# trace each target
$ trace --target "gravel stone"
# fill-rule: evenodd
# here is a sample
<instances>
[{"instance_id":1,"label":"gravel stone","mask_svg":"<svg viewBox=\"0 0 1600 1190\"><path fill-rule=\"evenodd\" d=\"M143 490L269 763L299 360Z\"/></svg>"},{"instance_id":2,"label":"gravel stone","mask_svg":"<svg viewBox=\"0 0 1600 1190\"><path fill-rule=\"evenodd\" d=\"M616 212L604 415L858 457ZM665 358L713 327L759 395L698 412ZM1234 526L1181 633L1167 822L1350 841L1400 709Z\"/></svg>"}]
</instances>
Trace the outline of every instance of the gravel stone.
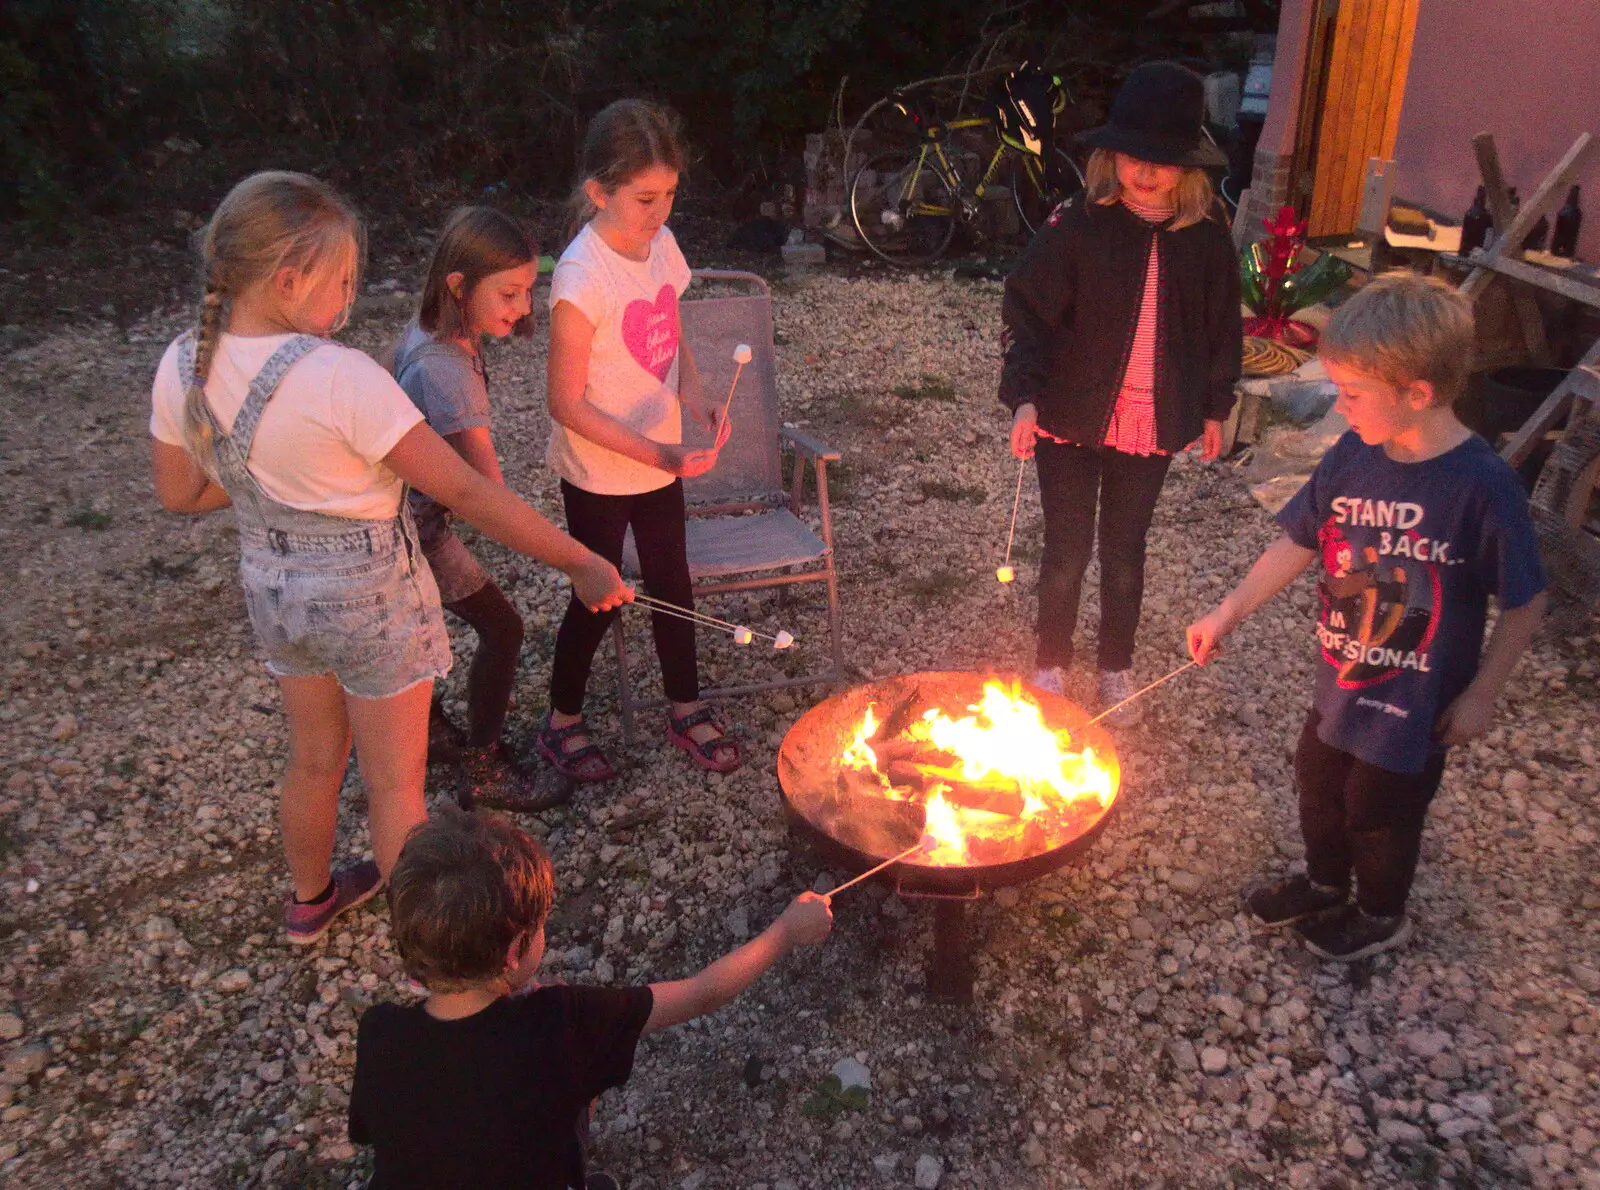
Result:
<instances>
[{"instance_id":1,"label":"gravel stone","mask_svg":"<svg viewBox=\"0 0 1600 1190\"><path fill-rule=\"evenodd\" d=\"M827 945L795 953L727 1007L642 1044L630 1082L601 1100L597 1154L628 1186L670 1190L703 1173L703 1188L908 1187L920 1152L953 1188L1264 1185L1402 1190L1420 1177L1445 1184L1599 1190L1600 954L1593 809L1600 801L1600 624L1538 640L1514 673L1486 736L1457 749L1432 808L1412 908L1421 927L1405 948L1344 969L1311 961L1291 932L1258 931L1237 909L1235 890L1286 874L1302 859L1290 759L1315 670L1316 575L1304 575L1239 628L1231 654L1146 696L1142 725L1113 732L1127 785L1117 813L1079 863L971 908L972 1006L933 1005L923 989L931 907L868 885L841 900ZM274 792L288 746L277 686L262 667L237 589L234 518L163 514L149 491L146 401L156 359L194 311L177 306L110 319L83 310L25 343L0 333L0 498L29 514L0 519L7 610L0 661L0 1181L41 1190L112 1183L132 1190L359 1185L371 1163L344 1132L358 1017L375 1002L414 1003L378 897L309 948L287 945L275 912L288 894ZM992 582L1019 473L997 402L1000 283L856 264L775 285L776 365L781 417L843 450L830 475L848 659L864 675L943 669L1028 673L1041 526L1035 471L1023 467L1014 585ZM843 880L787 835L776 778L776 746L824 687L718 704L747 753L742 771L711 781L649 731L624 745L613 681L602 664L586 708L599 740L630 775L518 822L545 842L559 876L543 982L639 984L690 977L763 922L809 885ZM1135 677L1152 679L1172 667L1187 622L1235 583L1278 530L1249 496L1243 467L1178 455L1155 513ZM560 488L545 464L544 337L485 345L506 478L546 514L560 517ZM552 638L571 592L565 580L473 534L473 545L529 625L510 732L524 738L546 699ZM801 646L778 659L702 634L702 669L721 684L796 672L827 627L819 602L755 592L708 598L712 615L796 632ZM358 765L340 796L336 862L371 852ZM868 1110L831 1105L817 1089L843 1054L872 1067ZM409 301L358 315L343 339L379 352L410 316ZM436 688L448 714L461 717L474 634L451 620L458 665ZM375 230L372 267L407 283L423 262ZM1098 570L1086 574L1082 645L1095 635ZM1093 702L1093 670L1069 673L1069 698ZM693 245L694 214L679 229L697 266L726 261ZM114 516L95 533L70 523L83 507ZM959 399L916 397L927 375L941 378ZM648 621L624 618L636 650L648 657ZM448 772L432 771L429 804L451 800ZM5 263L48 290L28 251Z\"/></svg>"}]
</instances>

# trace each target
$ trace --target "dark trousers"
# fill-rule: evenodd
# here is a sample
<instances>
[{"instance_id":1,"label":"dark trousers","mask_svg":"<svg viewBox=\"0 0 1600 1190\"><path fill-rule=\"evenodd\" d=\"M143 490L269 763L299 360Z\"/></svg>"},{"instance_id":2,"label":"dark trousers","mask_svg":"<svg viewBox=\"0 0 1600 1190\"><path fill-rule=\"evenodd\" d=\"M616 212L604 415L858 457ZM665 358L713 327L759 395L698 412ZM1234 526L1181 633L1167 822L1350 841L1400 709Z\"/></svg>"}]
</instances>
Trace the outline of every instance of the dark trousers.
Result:
<instances>
[{"instance_id":1,"label":"dark trousers","mask_svg":"<svg viewBox=\"0 0 1600 1190\"><path fill-rule=\"evenodd\" d=\"M645 591L653 597L685 607L694 606L687 560L684 489L681 479L655 491L634 495L598 495L561 481L569 534L620 568L626 530L632 527ZM617 612L592 613L574 596L558 629L551 683L551 705L558 711L571 716L582 712L594 655ZM675 702L695 702L699 696L694 624L678 617L658 613L652 614L652 629L667 698Z\"/></svg>"},{"instance_id":2,"label":"dark trousers","mask_svg":"<svg viewBox=\"0 0 1600 1190\"><path fill-rule=\"evenodd\" d=\"M1446 757L1434 755L1420 774L1399 773L1372 765L1321 741L1315 733L1320 716L1314 709L1305 721L1294 759L1300 818L1310 880L1322 885L1346 889L1354 875L1358 905L1371 916L1396 916L1404 910L1418 861L1426 812L1441 782Z\"/></svg>"},{"instance_id":3,"label":"dark trousers","mask_svg":"<svg viewBox=\"0 0 1600 1190\"><path fill-rule=\"evenodd\" d=\"M446 609L467 623L477 633L478 645L469 670L467 684L468 722L467 743L472 746L487 746L500 738L516 675L524 633L524 625L515 608L494 582L490 581L470 596L444 604Z\"/></svg>"},{"instance_id":4,"label":"dark trousers","mask_svg":"<svg viewBox=\"0 0 1600 1190\"><path fill-rule=\"evenodd\" d=\"M1039 439L1035 452L1045 524L1045 541L1038 588L1037 666L1070 665L1083 577L1095 544L1098 508L1098 540L1101 575L1098 663L1100 670L1124 670L1131 666L1142 601L1147 533L1171 459L1168 455L1141 456Z\"/></svg>"}]
</instances>

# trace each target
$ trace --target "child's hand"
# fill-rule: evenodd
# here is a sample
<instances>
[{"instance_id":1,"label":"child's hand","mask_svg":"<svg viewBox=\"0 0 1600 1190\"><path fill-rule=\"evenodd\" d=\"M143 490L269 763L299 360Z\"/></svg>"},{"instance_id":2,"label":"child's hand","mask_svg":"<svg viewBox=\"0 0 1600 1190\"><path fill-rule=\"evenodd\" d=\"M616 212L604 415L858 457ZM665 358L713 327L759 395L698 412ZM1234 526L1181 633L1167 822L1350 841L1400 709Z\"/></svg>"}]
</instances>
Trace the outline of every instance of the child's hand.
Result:
<instances>
[{"instance_id":1,"label":"child's hand","mask_svg":"<svg viewBox=\"0 0 1600 1190\"><path fill-rule=\"evenodd\" d=\"M697 379L693 386L680 380L679 400L683 409L695 423L708 430L715 430L719 408L706 403Z\"/></svg>"},{"instance_id":2,"label":"child's hand","mask_svg":"<svg viewBox=\"0 0 1600 1190\"><path fill-rule=\"evenodd\" d=\"M1034 455L1035 442L1039 434L1036 407L1031 403L1024 403L1017 408L1010 435L1010 444L1014 455L1020 459L1030 458Z\"/></svg>"},{"instance_id":3,"label":"child's hand","mask_svg":"<svg viewBox=\"0 0 1600 1190\"><path fill-rule=\"evenodd\" d=\"M719 452L731 436L732 431L731 416L719 413L716 418L717 422L716 434L713 449Z\"/></svg>"},{"instance_id":4,"label":"child's hand","mask_svg":"<svg viewBox=\"0 0 1600 1190\"><path fill-rule=\"evenodd\" d=\"M1482 693L1474 686L1469 686L1446 709L1436 722L1434 733L1439 742L1447 746L1464 744L1484 734L1493 725L1495 698Z\"/></svg>"},{"instance_id":5,"label":"child's hand","mask_svg":"<svg viewBox=\"0 0 1600 1190\"><path fill-rule=\"evenodd\" d=\"M693 478L708 472L716 465L717 449L696 449L680 445L661 444L658 448L661 468L678 477Z\"/></svg>"},{"instance_id":6,"label":"child's hand","mask_svg":"<svg viewBox=\"0 0 1600 1190\"><path fill-rule=\"evenodd\" d=\"M828 898L808 890L797 897L779 918L778 925L783 928L789 946L819 944L829 935L832 923L831 905Z\"/></svg>"},{"instance_id":7,"label":"child's hand","mask_svg":"<svg viewBox=\"0 0 1600 1190\"><path fill-rule=\"evenodd\" d=\"M1234 627L1220 606L1186 628L1186 640L1189 651L1195 662L1204 666L1217 652L1221 641Z\"/></svg>"},{"instance_id":8,"label":"child's hand","mask_svg":"<svg viewBox=\"0 0 1600 1190\"><path fill-rule=\"evenodd\" d=\"M634 593L622 580L616 568L608 561L591 551L570 573L576 597L592 612L608 611L633 600Z\"/></svg>"},{"instance_id":9,"label":"child's hand","mask_svg":"<svg viewBox=\"0 0 1600 1190\"><path fill-rule=\"evenodd\" d=\"M1206 461L1215 460L1220 454L1222 448L1223 432L1223 421L1208 419L1204 423L1204 427L1201 443L1201 458Z\"/></svg>"}]
</instances>

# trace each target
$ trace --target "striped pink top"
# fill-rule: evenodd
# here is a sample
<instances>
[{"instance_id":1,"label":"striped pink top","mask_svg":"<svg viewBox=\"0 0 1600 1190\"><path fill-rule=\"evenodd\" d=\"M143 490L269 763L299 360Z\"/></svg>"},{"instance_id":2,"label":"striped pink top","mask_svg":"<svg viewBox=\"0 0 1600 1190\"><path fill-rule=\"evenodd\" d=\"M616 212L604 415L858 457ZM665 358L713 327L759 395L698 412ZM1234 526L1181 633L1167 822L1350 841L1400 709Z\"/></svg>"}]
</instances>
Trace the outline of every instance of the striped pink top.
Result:
<instances>
[{"instance_id":1,"label":"striped pink top","mask_svg":"<svg viewBox=\"0 0 1600 1190\"><path fill-rule=\"evenodd\" d=\"M1158 451L1153 393L1158 334L1159 288L1159 241L1152 241L1133 345L1104 442L1105 446L1125 453L1146 456L1166 452ZM1172 216L1172 210L1144 206L1123 196L1122 202L1132 211L1150 224L1164 222Z\"/></svg>"}]
</instances>

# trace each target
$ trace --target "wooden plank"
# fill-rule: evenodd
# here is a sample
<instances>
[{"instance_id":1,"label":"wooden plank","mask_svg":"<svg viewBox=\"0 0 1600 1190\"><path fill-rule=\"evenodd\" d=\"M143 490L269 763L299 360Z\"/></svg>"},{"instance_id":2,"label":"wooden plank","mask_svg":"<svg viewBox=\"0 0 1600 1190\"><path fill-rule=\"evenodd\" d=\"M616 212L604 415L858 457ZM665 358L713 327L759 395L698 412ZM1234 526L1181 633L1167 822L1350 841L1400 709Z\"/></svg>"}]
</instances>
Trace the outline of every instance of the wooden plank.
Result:
<instances>
[{"instance_id":1,"label":"wooden plank","mask_svg":"<svg viewBox=\"0 0 1600 1190\"><path fill-rule=\"evenodd\" d=\"M1394 48L1394 57L1390 66L1391 84L1385 118L1381 153L1386 157L1392 154L1397 138L1399 123L1408 77L1418 11L1418 0L1404 0L1401 12L1401 31Z\"/></svg>"},{"instance_id":2,"label":"wooden plank","mask_svg":"<svg viewBox=\"0 0 1600 1190\"><path fill-rule=\"evenodd\" d=\"M1353 104L1354 74L1351 57L1352 28L1357 21L1359 0L1343 0L1334 19L1333 46L1329 60L1327 82L1319 132L1313 159L1313 190L1310 208L1308 235L1315 236L1329 234L1337 230L1333 225L1337 214L1329 208L1336 200L1338 180L1336 174L1342 162L1341 151L1345 142Z\"/></svg>"},{"instance_id":3,"label":"wooden plank","mask_svg":"<svg viewBox=\"0 0 1600 1190\"><path fill-rule=\"evenodd\" d=\"M1600 368L1600 341L1596 341L1579 363L1545 400L1501 450L1502 457L1514 468L1527 458L1534 446L1564 415L1572 401L1581 397L1591 401L1600 400L1600 383L1588 369Z\"/></svg>"},{"instance_id":4,"label":"wooden plank","mask_svg":"<svg viewBox=\"0 0 1600 1190\"><path fill-rule=\"evenodd\" d=\"M1395 54L1401 34L1400 23L1404 13L1404 0L1383 0L1372 15L1370 28L1377 36L1369 36L1364 47L1365 59L1361 70L1371 85L1366 91L1363 109L1366 114L1361 142L1353 147L1369 159L1374 157L1387 160L1393 148L1384 144L1388 107L1396 101ZM1366 195L1359 191L1352 193L1347 190L1347 195L1354 205L1353 216L1359 209ZM1376 239L1383 240L1383 228L1380 223ZM1386 222L1388 204L1384 203L1383 217ZM1403 78L1398 84L1403 90Z\"/></svg>"},{"instance_id":5,"label":"wooden plank","mask_svg":"<svg viewBox=\"0 0 1600 1190\"><path fill-rule=\"evenodd\" d=\"M1600 309L1600 286L1563 275L1559 271L1532 264L1524 260L1500 257L1478 248L1469 258L1469 262L1476 270L1501 275L1545 290L1596 309Z\"/></svg>"},{"instance_id":6,"label":"wooden plank","mask_svg":"<svg viewBox=\"0 0 1600 1190\"><path fill-rule=\"evenodd\" d=\"M1381 38L1385 0L1360 0L1351 22L1349 67L1354 77L1354 88L1349 92L1350 112L1343 142L1339 147L1330 212L1337 231L1348 231L1355 226L1359 197L1364 185L1366 162L1373 154L1364 148L1368 140L1373 94L1375 87L1373 50Z\"/></svg>"},{"instance_id":7,"label":"wooden plank","mask_svg":"<svg viewBox=\"0 0 1600 1190\"><path fill-rule=\"evenodd\" d=\"M1312 197L1309 220L1311 235L1341 235L1356 229L1371 234L1372 228L1360 228L1369 159L1388 159L1393 152L1415 24L1417 0L1346 0L1338 10L1322 117L1314 153Z\"/></svg>"},{"instance_id":8,"label":"wooden plank","mask_svg":"<svg viewBox=\"0 0 1600 1190\"><path fill-rule=\"evenodd\" d=\"M1472 141L1485 185L1486 195L1496 235L1491 251L1497 256L1506 253L1521 258L1521 240L1510 239L1516 220L1499 162L1497 149L1492 133L1484 132L1476 135ZM1519 288L1511 287L1511 299L1530 356L1534 363L1543 366L1552 361L1541 312L1532 296ZM1475 269L1461 286L1461 292L1472 302L1492 278L1492 273Z\"/></svg>"},{"instance_id":9,"label":"wooden plank","mask_svg":"<svg viewBox=\"0 0 1600 1190\"><path fill-rule=\"evenodd\" d=\"M1553 210L1582 167L1593 145L1591 133L1580 133L1565 155L1545 177L1531 196L1521 204L1505 236L1505 251L1520 256L1522 243L1539 219ZM1490 253L1501 249L1502 241L1498 238Z\"/></svg>"}]
</instances>

